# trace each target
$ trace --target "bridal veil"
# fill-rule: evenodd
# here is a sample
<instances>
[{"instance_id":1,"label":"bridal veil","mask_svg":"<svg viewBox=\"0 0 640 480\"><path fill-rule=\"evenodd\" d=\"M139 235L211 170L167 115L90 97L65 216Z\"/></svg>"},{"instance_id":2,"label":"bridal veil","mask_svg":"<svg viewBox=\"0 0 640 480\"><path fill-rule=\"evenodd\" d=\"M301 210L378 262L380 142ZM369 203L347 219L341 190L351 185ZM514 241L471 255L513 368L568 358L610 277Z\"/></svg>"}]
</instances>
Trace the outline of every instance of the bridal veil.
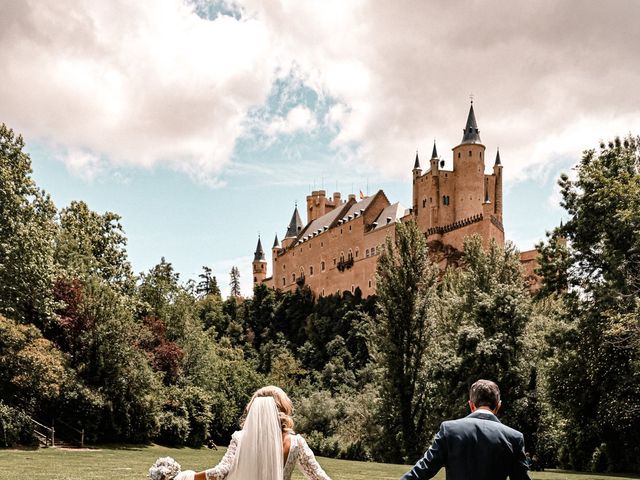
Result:
<instances>
[{"instance_id":1,"label":"bridal veil","mask_svg":"<svg viewBox=\"0 0 640 480\"><path fill-rule=\"evenodd\" d=\"M256 397L253 401L248 412L239 441L234 465L227 479L232 480L283 480L283 464L282 433L278 410L275 401L270 395L266 397Z\"/></svg>"}]
</instances>

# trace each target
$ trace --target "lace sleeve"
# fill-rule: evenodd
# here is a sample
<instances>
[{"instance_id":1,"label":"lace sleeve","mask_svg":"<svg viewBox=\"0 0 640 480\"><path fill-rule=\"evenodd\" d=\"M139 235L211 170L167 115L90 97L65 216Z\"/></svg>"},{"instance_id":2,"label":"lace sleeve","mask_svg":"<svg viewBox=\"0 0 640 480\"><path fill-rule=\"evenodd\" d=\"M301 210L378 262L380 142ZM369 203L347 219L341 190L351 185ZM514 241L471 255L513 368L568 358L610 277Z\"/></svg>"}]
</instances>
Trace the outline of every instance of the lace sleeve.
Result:
<instances>
[{"instance_id":1,"label":"lace sleeve","mask_svg":"<svg viewBox=\"0 0 640 480\"><path fill-rule=\"evenodd\" d=\"M318 463L313 452L308 445L302 436L298 436L299 440L299 445L300 451L297 459L300 469L306 478L310 480L331 480L329 477Z\"/></svg>"},{"instance_id":2,"label":"lace sleeve","mask_svg":"<svg viewBox=\"0 0 640 480\"><path fill-rule=\"evenodd\" d=\"M237 432L232 435L232 438L225 454L219 463L214 467L205 471L206 480L222 480L227 477L234 463L237 447Z\"/></svg>"}]
</instances>

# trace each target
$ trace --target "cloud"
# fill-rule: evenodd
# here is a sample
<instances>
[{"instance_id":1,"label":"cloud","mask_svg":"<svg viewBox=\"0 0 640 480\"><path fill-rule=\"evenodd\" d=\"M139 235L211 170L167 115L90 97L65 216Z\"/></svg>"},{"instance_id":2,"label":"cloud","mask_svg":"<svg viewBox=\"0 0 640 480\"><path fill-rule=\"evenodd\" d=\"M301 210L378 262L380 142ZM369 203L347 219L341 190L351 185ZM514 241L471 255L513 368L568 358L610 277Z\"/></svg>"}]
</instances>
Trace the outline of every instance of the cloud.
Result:
<instances>
[{"instance_id":1,"label":"cloud","mask_svg":"<svg viewBox=\"0 0 640 480\"><path fill-rule=\"evenodd\" d=\"M152 167L161 165L185 172L202 181L213 181L232 155L236 139L242 134L242 123L249 107L263 103L270 90L276 70L268 53L268 34L260 22L251 18L239 19L222 15L211 21L201 19L181 0L162 0L147 2L114 1L105 3L64 0L53 2L14 2L3 0L0 24L0 64L0 112L2 119L29 136L47 140L55 147L79 150L116 166ZM77 167L77 155L67 157L71 170Z\"/></svg>"},{"instance_id":2,"label":"cloud","mask_svg":"<svg viewBox=\"0 0 640 480\"><path fill-rule=\"evenodd\" d=\"M309 132L315 128L317 124L314 114L306 107L302 105L297 105L289 111L285 117L275 117L265 129L265 133L270 136L277 136L283 134L290 134L298 132Z\"/></svg>"},{"instance_id":3,"label":"cloud","mask_svg":"<svg viewBox=\"0 0 640 480\"><path fill-rule=\"evenodd\" d=\"M640 33L635 24L640 15L640 3L633 0L544 2L511 2L506 9L502 1L409 1L399 5L371 0L307 2L284 0L239 0L226 6L231 15L208 14L208 19L200 18L184 0L88 2L69 0L46 2L0 0L3 15L0 19L0 118L27 135L45 139L60 148L84 152L98 161L84 164L94 173L104 166L170 167L214 186L232 160L237 142L248 134L250 111L266 104L276 82L287 78L336 103L326 115L299 104L267 119L265 132L273 136L308 133L326 125L335 133L330 143L339 159L390 177L406 177L416 146L428 152L435 137L442 155L459 142L468 107L467 96L473 92L481 136L491 155L499 144L508 182L539 174L559 156L579 157L581 150L597 145L598 139L639 130L640 66L636 56ZM199 11L209 11L204 0L197 1Z\"/></svg>"}]
</instances>

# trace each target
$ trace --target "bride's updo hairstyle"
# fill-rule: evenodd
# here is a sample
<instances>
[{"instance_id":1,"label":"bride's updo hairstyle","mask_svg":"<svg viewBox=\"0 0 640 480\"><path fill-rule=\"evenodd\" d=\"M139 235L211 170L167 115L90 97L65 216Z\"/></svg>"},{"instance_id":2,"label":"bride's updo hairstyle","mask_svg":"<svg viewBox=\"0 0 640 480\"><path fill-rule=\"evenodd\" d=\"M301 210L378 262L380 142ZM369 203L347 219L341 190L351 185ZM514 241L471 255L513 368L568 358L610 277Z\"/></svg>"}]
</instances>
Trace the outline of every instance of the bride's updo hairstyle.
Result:
<instances>
[{"instance_id":1,"label":"bride's updo hairstyle","mask_svg":"<svg viewBox=\"0 0 640 480\"><path fill-rule=\"evenodd\" d=\"M276 386L266 386L257 390L253 395L246 407L244 416L245 418L254 401L257 397L272 397L276 404L278 410L281 428L283 432L293 432L294 422L292 417L293 413L293 404L289 397L282 389ZM241 425L244 425L244 417L241 423Z\"/></svg>"}]
</instances>

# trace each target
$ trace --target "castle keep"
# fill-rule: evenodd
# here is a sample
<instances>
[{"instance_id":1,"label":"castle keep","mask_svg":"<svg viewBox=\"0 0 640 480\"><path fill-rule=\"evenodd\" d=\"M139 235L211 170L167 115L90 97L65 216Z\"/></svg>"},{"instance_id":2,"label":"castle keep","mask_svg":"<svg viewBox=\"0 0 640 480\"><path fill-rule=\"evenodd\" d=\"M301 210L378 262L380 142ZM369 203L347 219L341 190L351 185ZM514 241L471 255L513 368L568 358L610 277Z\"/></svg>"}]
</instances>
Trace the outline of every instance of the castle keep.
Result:
<instances>
[{"instance_id":1,"label":"castle keep","mask_svg":"<svg viewBox=\"0 0 640 480\"><path fill-rule=\"evenodd\" d=\"M357 199L352 193L344 200L339 192L328 197L324 190L313 191L306 199L306 224L302 221L297 204L281 243L276 235L271 252L272 276L267 278L267 259L259 238L253 262L253 284L264 283L270 287L283 290L292 290L301 285L307 285L318 295L326 295L347 290L353 292L359 287L365 297L375 293L375 276L378 257L387 236L394 236L396 223L413 220L425 235L431 250L445 267L447 262L462 250L464 237L476 234L481 236L486 247L492 238L500 245L504 245L504 231L502 221L502 164L497 150L490 175L485 173L486 148L481 140L472 102L460 144L453 148L453 170L446 170L444 161L438 155L435 143L428 164L422 166L417 152L412 172L413 204L409 209L398 203L391 203L381 189L373 195Z\"/></svg>"}]
</instances>

